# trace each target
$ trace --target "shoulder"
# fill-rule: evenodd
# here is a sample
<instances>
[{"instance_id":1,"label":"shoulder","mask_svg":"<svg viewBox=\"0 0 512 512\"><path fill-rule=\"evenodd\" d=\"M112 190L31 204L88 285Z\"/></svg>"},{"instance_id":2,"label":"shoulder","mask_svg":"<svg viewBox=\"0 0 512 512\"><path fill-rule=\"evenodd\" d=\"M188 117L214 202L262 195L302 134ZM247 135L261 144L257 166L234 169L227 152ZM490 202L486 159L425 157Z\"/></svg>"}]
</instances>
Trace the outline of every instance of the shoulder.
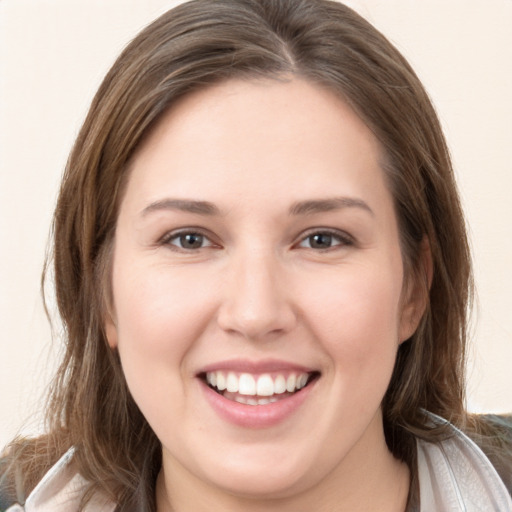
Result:
<instances>
[{"instance_id":1,"label":"shoulder","mask_svg":"<svg viewBox=\"0 0 512 512\"><path fill-rule=\"evenodd\" d=\"M512 496L512 414L508 415L502 415L487 414L478 417L481 422L481 433L472 438L482 450L493 465Z\"/></svg>"},{"instance_id":2,"label":"shoulder","mask_svg":"<svg viewBox=\"0 0 512 512\"><path fill-rule=\"evenodd\" d=\"M20 491L19 485L16 481L16 472L13 468L13 462L11 457L7 454L0 458L0 511L11 510L10 507L21 501L24 501L23 497L19 497Z\"/></svg>"},{"instance_id":3,"label":"shoulder","mask_svg":"<svg viewBox=\"0 0 512 512\"><path fill-rule=\"evenodd\" d=\"M462 430L446 420L434 414L426 412L429 423L443 431L442 438L436 439L417 438L417 477L422 510L470 510L489 510L512 511L512 502L510 482L512 475L512 464L509 421L508 417L493 417L467 416L467 420ZM455 509L452 504L459 504Z\"/></svg>"},{"instance_id":4,"label":"shoulder","mask_svg":"<svg viewBox=\"0 0 512 512\"><path fill-rule=\"evenodd\" d=\"M66 502L66 511L75 512L81 510L85 512L112 512L116 509L115 504L99 494L93 496L82 510L82 503L88 483L77 471L73 462L74 449L72 447L50 469L37 484L27 497L20 496L16 484L12 477L4 481L0 487L0 511L13 512L49 512L56 509L59 503Z\"/></svg>"},{"instance_id":5,"label":"shoulder","mask_svg":"<svg viewBox=\"0 0 512 512\"><path fill-rule=\"evenodd\" d=\"M13 503L23 504L31 491L41 479L48 469L53 466L61 455L53 452L47 447L51 436L43 435L36 437L17 437L4 448L0 455L0 511L4 510Z\"/></svg>"},{"instance_id":6,"label":"shoulder","mask_svg":"<svg viewBox=\"0 0 512 512\"><path fill-rule=\"evenodd\" d=\"M493 414L486 414L478 416L481 421L488 426L490 434L494 432L507 442L512 444L512 414L501 415Z\"/></svg>"}]
</instances>

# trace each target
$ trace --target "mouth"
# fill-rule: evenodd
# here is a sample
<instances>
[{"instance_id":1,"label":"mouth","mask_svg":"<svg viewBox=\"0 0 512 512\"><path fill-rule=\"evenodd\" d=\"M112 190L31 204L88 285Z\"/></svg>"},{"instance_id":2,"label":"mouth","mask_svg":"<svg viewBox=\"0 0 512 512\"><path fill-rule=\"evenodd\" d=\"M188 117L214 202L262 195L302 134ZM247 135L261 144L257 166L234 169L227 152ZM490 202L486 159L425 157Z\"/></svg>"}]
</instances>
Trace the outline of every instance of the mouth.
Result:
<instances>
[{"instance_id":1,"label":"mouth","mask_svg":"<svg viewBox=\"0 0 512 512\"><path fill-rule=\"evenodd\" d=\"M307 372L293 371L256 374L251 373L219 370L200 373L199 378L211 389L228 400L250 406L262 406L275 403L298 394L305 388L311 385L321 374L317 371Z\"/></svg>"}]
</instances>

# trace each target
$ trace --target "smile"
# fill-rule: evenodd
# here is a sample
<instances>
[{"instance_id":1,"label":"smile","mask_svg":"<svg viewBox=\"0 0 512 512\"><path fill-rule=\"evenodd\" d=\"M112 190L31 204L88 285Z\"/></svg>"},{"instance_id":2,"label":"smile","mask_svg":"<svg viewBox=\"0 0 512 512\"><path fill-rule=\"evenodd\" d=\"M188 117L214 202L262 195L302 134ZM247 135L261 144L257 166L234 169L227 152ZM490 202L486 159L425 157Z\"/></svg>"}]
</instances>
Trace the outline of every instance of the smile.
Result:
<instances>
[{"instance_id":1,"label":"smile","mask_svg":"<svg viewBox=\"0 0 512 512\"><path fill-rule=\"evenodd\" d=\"M308 385L314 378L318 376L318 372L298 372L276 373L267 373L256 375L249 373L239 373L231 371L210 371L203 376L209 387L227 399L242 404L254 406L271 404L289 397L293 395Z\"/></svg>"}]
</instances>

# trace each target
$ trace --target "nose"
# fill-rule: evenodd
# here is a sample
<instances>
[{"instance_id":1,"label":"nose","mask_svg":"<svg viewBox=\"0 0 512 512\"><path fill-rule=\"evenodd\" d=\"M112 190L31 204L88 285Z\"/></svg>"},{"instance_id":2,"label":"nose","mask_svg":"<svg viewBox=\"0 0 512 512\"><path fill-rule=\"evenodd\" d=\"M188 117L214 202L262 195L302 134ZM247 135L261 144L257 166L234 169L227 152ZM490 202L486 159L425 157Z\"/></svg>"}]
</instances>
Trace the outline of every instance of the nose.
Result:
<instances>
[{"instance_id":1,"label":"nose","mask_svg":"<svg viewBox=\"0 0 512 512\"><path fill-rule=\"evenodd\" d=\"M269 255L253 254L238 257L236 261L231 261L226 281L224 282L223 299L218 312L218 325L225 331L237 334L244 338L251 340L259 340L280 335L292 330L296 323L296 312L289 297L290 291L286 284L282 269L276 258Z\"/></svg>"}]
</instances>

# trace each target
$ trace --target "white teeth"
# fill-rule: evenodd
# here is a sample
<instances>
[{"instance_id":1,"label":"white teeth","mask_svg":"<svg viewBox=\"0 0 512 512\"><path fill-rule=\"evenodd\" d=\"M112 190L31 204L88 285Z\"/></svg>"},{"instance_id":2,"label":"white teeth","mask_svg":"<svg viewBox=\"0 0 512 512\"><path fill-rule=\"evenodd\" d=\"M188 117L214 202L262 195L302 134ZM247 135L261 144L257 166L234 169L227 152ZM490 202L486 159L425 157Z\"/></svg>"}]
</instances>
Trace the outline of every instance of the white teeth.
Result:
<instances>
[{"instance_id":1,"label":"white teeth","mask_svg":"<svg viewBox=\"0 0 512 512\"><path fill-rule=\"evenodd\" d=\"M238 392L239 388L239 381L237 377L234 373L230 372L231 373L228 373L226 384L226 388L228 392Z\"/></svg>"},{"instance_id":2,"label":"white teeth","mask_svg":"<svg viewBox=\"0 0 512 512\"><path fill-rule=\"evenodd\" d=\"M299 389L303 388L306 385L308 377L306 374L302 374L297 378L296 388Z\"/></svg>"},{"instance_id":3,"label":"white teeth","mask_svg":"<svg viewBox=\"0 0 512 512\"><path fill-rule=\"evenodd\" d=\"M269 374L264 374L259 377L257 383L257 395L262 396L272 396L274 393L274 383L272 378Z\"/></svg>"},{"instance_id":4,"label":"white teeth","mask_svg":"<svg viewBox=\"0 0 512 512\"><path fill-rule=\"evenodd\" d=\"M292 392L295 391L296 381L296 375L292 373L293 374L290 374L287 380L287 390L288 392Z\"/></svg>"},{"instance_id":5,"label":"white teeth","mask_svg":"<svg viewBox=\"0 0 512 512\"><path fill-rule=\"evenodd\" d=\"M216 386L218 390L222 391L226 389L226 380L224 374L221 372L211 372L216 374Z\"/></svg>"},{"instance_id":6,"label":"white teeth","mask_svg":"<svg viewBox=\"0 0 512 512\"><path fill-rule=\"evenodd\" d=\"M278 375L275 380L274 383L274 393L276 394L280 394L284 393L287 389L286 382L285 378L281 375Z\"/></svg>"},{"instance_id":7,"label":"white teeth","mask_svg":"<svg viewBox=\"0 0 512 512\"><path fill-rule=\"evenodd\" d=\"M238 392L243 395L256 395L256 383L254 377L249 374L245 373L241 374L238 382Z\"/></svg>"},{"instance_id":8,"label":"white teeth","mask_svg":"<svg viewBox=\"0 0 512 512\"><path fill-rule=\"evenodd\" d=\"M212 372L207 374L207 381L211 386L216 387L217 381L217 374L216 372Z\"/></svg>"},{"instance_id":9,"label":"white teeth","mask_svg":"<svg viewBox=\"0 0 512 512\"><path fill-rule=\"evenodd\" d=\"M257 399L239 395L234 397L234 401L244 404L253 406L256 405L264 405L278 401L278 398L274 397L270 398L261 398Z\"/></svg>"},{"instance_id":10,"label":"white teeth","mask_svg":"<svg viewBox=\"0 0 512 512\"><path fill-rule=\"evenodd\" d=\"M291 373L286 377L282 374L278 374L273 376L269 374L263 374L257 377L249 373L244 373L238 374L234 372L215 371L206 373L206 380L209 385L220 391L226 390L229 392L251 397L257 396L262 397L270 397L288 392L292 393L303 388L307 384L309 377L309 373ZM245 401L241 403L249 403Z\"/></svg>"}]
</instances>

